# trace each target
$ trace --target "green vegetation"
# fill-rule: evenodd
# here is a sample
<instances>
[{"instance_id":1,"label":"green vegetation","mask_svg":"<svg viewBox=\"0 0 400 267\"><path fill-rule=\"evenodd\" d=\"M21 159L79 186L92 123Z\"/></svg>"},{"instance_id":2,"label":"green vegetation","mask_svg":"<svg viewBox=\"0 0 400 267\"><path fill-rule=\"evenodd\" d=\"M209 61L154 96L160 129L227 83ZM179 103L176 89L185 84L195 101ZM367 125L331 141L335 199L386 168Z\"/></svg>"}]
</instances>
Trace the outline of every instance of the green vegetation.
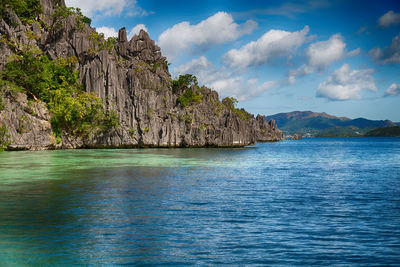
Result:
<instances>
[{"instance_id":1,"label":"green vegetation","mask_svg":"<svg viewBox=\"0 0 400 267\"><path fill-rule=\"evenodd\" d=\"M134 138L135 137L136 129L132 128L129 129L129 135L132 137L130 138Z\"/></svg>"},{"instance_id":2,"label":"green vegetation","mask_svg":"<svg viewBox=\"0 0 400 267\"><path fill-rule=\"evenodd\" d=\"M44 101L47 105L51 114L51 122L53 131L56 136L61 136L63 132L74 135L80 136L84 136L102 131L107 131L114 127L119 126L119 119L117 113L113 111L107 111L104 107L102 102L97 96L85 92L78 80L79 72L74 70L77 61L74 57L52 61L38 49L30 49L25 51L21 51L11 57L5 68L0 74L1 79L6 81L9 86L18 88L32 98Z\"/></svg>"},{"instance_id":3,"label":"green vegetation","mask_svg":"<svg viewBox=\"0 0 400 267\"><path fill-rule=\"evenodd\" d=\"M60 6L57 6L55 11L52 16L53 16L53 27L58 28L62 26L62 21L63 21L67 18L72 15L76 15L76 20L75 25L78 30L82 30L84 29L84 25L86 24L90 26L91 22L91 19L85 16L81 13L81 9L77 8L62 6L58 5Z\"/></svg>"},{"instance_id":4,"label":"green vegetation","mask_svg":"<svg viewBox=\"0 0 400 267\"><path fill-rule=\"evenodd\" d=\"M293 112L276 114L266 117L266 120L274 119L280 130L282 130L284 134L291 135L298 133L304 136L333 137L353 137L362 136L373 129L383 127L393 126L392 122L385 120L370 120L363 118L350 119L345 117L338 117L323 113L317 113L309 111L295 111Z\"/></svg>"},{"instance_id":5,"label":"green vegetation","mask_svg":"<svg viewBox=\"0 0 400 267\"><path fill-rule=\"evenodd\" d=\"M7 146L11 144L10 139L10 135L8 134L8 130L6 126L4 125L3 124L0 128L0 151L4 151L3 150L8 147Z\"/></svg>"},{"instance_id":6,"label":"green vegetation","mask_svg":"<svg viewBox=\"0 0 400 267\"><path fill-rule=\"evenodd\" d=\"M400 137L400 126L392 126L390 127L384 127L375 129L370 131L365 134L365 136L370 137Z\"/></svg>"},{"instance_id":7,"label":"green vegetation","mask_svg":"<svg viewBox=\"0 0 400 267\"><path fill-rule=\"evenodd\" d=\"M234 110L237 103L238 103L237 99L236 99L233 97L225 97L222 101L222 102L228 109L233 110Z\"/></svg>"},{"instance_id":8,"label":"green vegetation","mask_svg":"<svg viewBox=\"0 0 400 267\"><path fill-rule=\"evenodd\" d=\"M186 74L184 75L180 75L178 79L176 80L172 80L172 88L175 93L180 94L180 95L177 100L179 104L180 104L184 107L188 106L189 105L202 102L202 95L199 91L200 91L200 86L199 88L196 76L190 74Z\"/></svg>"},{"instance_id":9,"label":"green vegetation","mask_svg":"<svg viewBox=\"0 0 400 267\"><path fill-rule=\"evenodd\" d=\"M89 35L89 39L91 42L92 46L93 47L89 50L93 52L98 52L103 50L107 50L110 54L113 52L116 46L117 42L117 38L115 37L110 37L106 39L105 38L103 33L100 33L94 32L90 34Z\"/></svg>"},{"instance_id":10,"label":"green vegetation","mask_svg":"<svg viewBox=\"0 0 400 267\"><path fill-rule=\"evenodd\" d=\"M180 93L186 90L192 86L193 85L198 87L198 84L197 77L193 75L189 74L184 74L186 75L180 75L178 79L176 80L172 80L172 83L171 83L174 93Z\"/></svg>"},{"instance_id":11,"label":"green vegetation","mask_svg":"<svg viewBox=\"0 0 400 267\"><path fill-rule=\"evenodd\" d=\"M23 115L21 116L20 116L18 120L19 120L19 128L17 130L18 133L21 134L25 133L26 131L25 132L26 128L26 124L25 126L27 119L28 118L24 115Z\"/></svg>"},{"instance_id":12,"label":"green vegetation","mask_svg":"<svg viewBox=\"0 0 400 267\"><path fill-rule=\"evenodd\" d=\"M180 104L185 107L191 104L197 103L201 103L202 101L202 97L200 93L194 92L192 88L188 88L183 94L184 95L179 96L177 100L179 104Z\"/></svg>"},{"instance_id":13,"label":"green vegetation","mask_svg":"<svg viewBox=\"0 0 400 267\"><path fill-rule=\"evenodd\" d=\"M246 111L242 108L243 109L239 109L235 107L238 102L237 99L236 99L232 97L227 97L222 100L222 104L226 106L226 108L227 108L231 110L236 114L238 115L240 119L244 121L248 121L250 119L251 115Z\"/></svg>"},{"instance_id":14,"label":"green vegetation","mask_svg":"<svg viewBox=\"0 0 400 267\"><path fill-rule=\"evenodd\" d=\"M25 23L32 24L34 21L42 12L40 0L0 0L0 17L4 17L6 10L7 6L11 7L17 15L21 21L21 22Z\"/></svg>"}]
</instances>

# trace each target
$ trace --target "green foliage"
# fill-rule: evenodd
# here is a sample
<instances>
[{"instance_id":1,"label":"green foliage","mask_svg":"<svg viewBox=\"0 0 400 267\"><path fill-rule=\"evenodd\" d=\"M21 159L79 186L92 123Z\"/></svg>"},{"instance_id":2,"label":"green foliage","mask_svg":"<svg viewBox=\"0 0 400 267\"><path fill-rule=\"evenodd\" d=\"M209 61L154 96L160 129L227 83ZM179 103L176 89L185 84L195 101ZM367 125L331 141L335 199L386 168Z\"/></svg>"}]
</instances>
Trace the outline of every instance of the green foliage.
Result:
<instances>
[{"instance_id":1,"label":"green foliage","mask_svg":"<svg viewBox=\"0 0 400 267\"><path fill-rule=\"evenodd\" d=\"M198 87L197 77L193 75L189 74L184 74L186 75L180 75L178 79L176 80L172 80L172 83L171 83L173 91L176 93L178 93L182 92L186 90L193 85L196 85L194 86Z\"/></svg>"},{"instance_id":2,"label":"green foliage","mask_svg":"<svg viewBox=\"0 0 400 267\"><path fill-rule=\"evenodd\" d=\"M365 134L365 136L374 137L380 136L381 137L385 137L383 136L390 137L400 137L400 126L392 126L388 127L384 127L375 129L370 131Z\"/></svg>"},{"instance_id":3,"label":"green foliage","mask_svg":"<svg viewBox=\"0 0 400 267\"><path fill-rule=\"evenodd\" d=\"M107 49L109 53L112 53L114 50L116 46L117 42L117 38L115 37L109 37L105 40L105 44L104 44L106 51Z\"/></svg>"},{"instance_id":4,"label":"green foliage","mask_svg":"<svg viewBox=\"0 0 400 267\"><path fill-rule=\"evenodd\" d=\"M242 121L247 121L249 120L251 115L245 110L242 108L243 109L239 109L235 108L234 111L235 115L236 113Z\"/></svg>"},{"instance_id":5,"label":"green foliage","mask_svg":"<svg viewBox=\"0 0 400 267\"><path fill-rule=\"evenodd\" d=\"M8 133L8 128L4 125L3 124L0 128L0 151L4 151L5 148L7 148L7 146L11 144L11 141L9 140L11 136Z\"/></svg>"},{"instance_id":6,"label":"green foliage","mask_svg":"<svg viewBox=\"0 0 400 267\"><path fill-rule=\"evenodd\" d=\"M18 120L19 120L19 126L17 130L18 133L21 134L25 133L26 128L26 124L25 126L27 118L25 115L21 115L23 116L20 116Z\"/></svg>"},{"instance_id":7,"label":"green foliage","mask_svg":"<svg viewBox=\"0 0 400 267\"><path fill-rule=\"evenodd\" d=\"M235 107L238 102L234 97L226 97L222 100L222 104L227 108L230 110L232 110L235 114L239 116L240 119L244 121L248 121L249 120L251 115L246 111L242 108L243 109L239 109Z\"/></svg>"},{"instance_id":8,"label":"green foliage","mask_svg":"<svg viewBox=\"0 0 400 267\"><path fill-rule=\"evenodd\" d=\"M185 107L191 104L197 103L201 103L202 101L202 97L201 93L197 92L200 90L197 80L196 76L190 74L186 74L184 75L180 75L178 79L176 80L172 80L172 88L175 93L182 94L177 98L178 103Z\"/></svg>"},{"instance_id":9,"label":"green foliage","mask_svg":"<svg viewBox=\"0 0 400 267\"><path fill-rule=\"evenodd\" d=\"M83 30L86 23L89 27L91 23L91 19L87 17L82 14L81 9L77 8L62 6L60 5L56 7L55 11L52 16L53 16L53 26L57 27L61 27L61 22L67 18L72 15L76 15L76 20L75 25L78 30Z\"/></svg>"},{"instance_id":10,"label":"green foliage","mask_svg":"<svg viewBox=\"0 0 400 267\"><path fill-rule=\"evenodd\" d=\"M21 22L25 23L32 24L39 14L43 13L42 12L40 0L0 0L0 13L1 17L5 17L4 16L6 8L7 5L11 7L17 15L21 21Z\"/></svg>"},{"instance_id":11,"label":"green foliage","mask_svg":"<svg viewBox=\"0 0 400 267\"><path fill-rule=\"evenodd\" d=\"M33 31L27 31L26 34L29 40L33 40L38 38L40 37L39 35L35 35Z\"/></svg>"},{"instance_id":12,"label":"green foliage","mask_svg":"<svg viewBox=\"0 0 400 267\"><path fill-rule=\"evenodd\" d=\"M74 11L77 16L76 23L76 27L80 30L82 30L83 29L85 24L89 25L90 27L91 23L91 19L83 15L80 8L76 8Z\"/></svg>"},{"instance_id":13,"label":"green foliage","mask_svg":"<svg viewBox=\"0 0 400 267\"><path fill-rule=\"evenodd\" d=\"M94 52L98 52L103 50L107 50L111 54L115 49L117 42L117 38L115 37L110 37L106 39L105 38L103 33L100 33L94 32L90 34L89 35L89 40L91 41L92 47L90 50Z\"/></svg>"},{"instance_id":14,"label":"green foliage","mask_svg":"<svg viewBox=\"0 0 400 267\"><path fill-rule=\"evenodd\" d=\"M237 103L238 103L237 99L236 99L233 97L225 97L222 101L222 102L228 109L233 110L234 110Z\"/></svg>"},{"instance_id":15,"label":"green foliage","mask_svg":"<svg viewBox=\"0 0 400 267\"><path fill-rule=\"evenodd\" d=\"M51 113L51 122L54 134L60 137L64 131L70 134L82 136L101 131L107 131L114 127L119 127L119 118L115 111L106 111L102 102L97 96L85 92L82 88L78 81L79 73L73 69L78 60L73 57L52 61L39 50L33 49L14 55L10 61L6 63L4 71L1 74L1 78L20 88L29 95L34 98L38 98L46 103Z\"/></svg>"},{"instance_id":16,"label":"green foliage","mask_svg":"<svg viewBox=\"0 0 400 267\"><path fill-rule=\"evenodd\" d=\"M135 137L136 129L130 128L129 131L129 135L132 137L130 138L134 138Z\"/></svg>"},{"instance_id":17,"label":"green foliage","mask_svg":"<svg viewBox=\"0 0 400 267\"><path fill-rule=\"evenodd\" d=\"M177 100L179 104L180 104L185 107L191 104L197 103L201 103L202 101L202 97L200 93L198 93L194 92L192 88L188 88L183 94L184 95L179 96Z\"/></svg>"},{"instance_id":18,"label":"green foliage","mask_svg":"<svg viewBox=\"0 0 400 267\"><path fill-rule=\"evenodd\" d=\"M63 19L65 19L74 14L75 14L75 9L71 7L61 6L57 6L55 9L55 11L52 16L54 18L52 19L58 20L62 18Z\"/></svg>"},{"instance_id":19,"label":"green foliage","mask_svg":"<svg viewBox=\"0 0 400 267\"><path fill-rule=\"evenodd\" d=\"M6 65L2 75L2 79L12 82L21 88L26 92L42 100L47 103L50 99L50 91L57 89L65 82L68 84L73 84L77 81L79 73L73 70L72 67L76 62L76 58L60 59L57 61L52 61L38 49L31 49L29 50L20 52L11 57Z\"/></svg>"},{"instance_id":20,"label":"green foliage","mask_svg":"<svg viewBox=\"0 0 400 267\"><path fill-rule=\"evenodd\" d=\"M157 62L155 62L152 64L152 68L150 68L154 71L153 72L157 71L158 68L161 67L161 64Z\"/></svg>"}]
</instances>

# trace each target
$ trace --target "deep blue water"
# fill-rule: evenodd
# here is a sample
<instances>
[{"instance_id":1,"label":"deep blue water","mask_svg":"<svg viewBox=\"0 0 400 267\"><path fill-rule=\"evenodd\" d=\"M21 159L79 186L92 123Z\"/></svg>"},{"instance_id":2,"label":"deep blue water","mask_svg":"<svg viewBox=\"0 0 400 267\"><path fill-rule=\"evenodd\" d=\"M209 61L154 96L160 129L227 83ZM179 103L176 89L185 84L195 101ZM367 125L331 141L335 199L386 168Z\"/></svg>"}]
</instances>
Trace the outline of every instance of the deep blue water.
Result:
<instances>
[{"instance_id":1,"label":"deep blue water","mask_svg":"<svg viewBox=\"0 0 400 267\"><path fill-rule=\"evenodd\" d=\"M289 266L342 265L368 266L373 265L400 266L400 138L311 138L302 140L260 144L254 147L239 149L171 149L85 150L27 152L0 152L0 266L121 265L285 265Z\"/></svg>"}]
</instances>

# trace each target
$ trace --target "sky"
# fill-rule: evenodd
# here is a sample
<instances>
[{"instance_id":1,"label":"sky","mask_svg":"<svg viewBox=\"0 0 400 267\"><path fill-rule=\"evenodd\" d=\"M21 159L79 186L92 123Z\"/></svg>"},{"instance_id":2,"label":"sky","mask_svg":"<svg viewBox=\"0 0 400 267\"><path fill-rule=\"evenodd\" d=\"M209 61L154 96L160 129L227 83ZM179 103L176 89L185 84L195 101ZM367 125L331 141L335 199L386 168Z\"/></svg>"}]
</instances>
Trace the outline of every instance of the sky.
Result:
<instances>
[{"instance_id":1,"label":"sky","mask_svg":"<svg viewBox=\"0 0 400 267\"><path fill-rule=\"evenodd\" d=\"M117 36L119 28L126 27L129 39L144 28L160 47L163 55L167 57L172 78L188 73L196 75L200 83L219 92L220 97L233 96L239 100L238 107L242 107L252 113L268 115L299 110L308 110L352 118L385 119L400 123L400 0L359 1L355 0L253 1L232 0L170 1L138 0L65 0L67 6L80 7L84 14L92 18L92 26L107 36Z\"/></svg>"}]
</instances>

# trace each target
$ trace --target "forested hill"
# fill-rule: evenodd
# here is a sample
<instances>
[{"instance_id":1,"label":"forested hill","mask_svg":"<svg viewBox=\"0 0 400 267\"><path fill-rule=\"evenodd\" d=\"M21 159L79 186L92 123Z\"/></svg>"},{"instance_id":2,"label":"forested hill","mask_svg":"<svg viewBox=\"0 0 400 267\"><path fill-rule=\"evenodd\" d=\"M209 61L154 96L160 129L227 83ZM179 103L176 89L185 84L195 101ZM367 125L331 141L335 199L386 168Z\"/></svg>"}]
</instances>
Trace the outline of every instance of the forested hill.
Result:
<instances>
[{"instance_id":1,"label":"forested hill","mask_svg":"<svg viewBox=\"0 0 400 267\"><path fill-rule=\"evenodd\" d=\"M0 149L39 149L105 147L197 147L220 146L245 146L260 141L277 141L283 138L274 121L266 121L264 116L256 116L235 107L236 100L228 97L221 101L217 92L198 84L196 77L188 74L172 80L168 68L168 63L160 49L144 30L128 40L125 28L120 29L117 38L106 38L90 26L91 20L83 15L79 9L66 7L63 0L37 0L15 1L1 1L0 9Z\"/></svg>"},{"instance_id":2,"label":"forested hill","mask_svg":"<svg viewBox=\"0 0 400 267\"><path fill-rule=\"evenodd\" d=\"M370 137L400 137L400 126L392 126L390 127L384 127L375 129L370 131L365 134L365 136Z\"/></svg>"},{"instance_id":3,"label":"forested hill","mask_svg":"<svg viewBox=\"0 0 400 267\"><path fill-rule=\"evenodd\" d=\"M327 114L328 113L318 113L310 111L293 111L295 112L281 113L265 117L267 121L272 119L276 121L280 128L285 134L291 135L298 133L304 136L361 136L373 129L380 127L394 126L395 124L389 120L369 120L364 118L350 119L346 117L339 117Z\"/></svg>"}]
</instances>

